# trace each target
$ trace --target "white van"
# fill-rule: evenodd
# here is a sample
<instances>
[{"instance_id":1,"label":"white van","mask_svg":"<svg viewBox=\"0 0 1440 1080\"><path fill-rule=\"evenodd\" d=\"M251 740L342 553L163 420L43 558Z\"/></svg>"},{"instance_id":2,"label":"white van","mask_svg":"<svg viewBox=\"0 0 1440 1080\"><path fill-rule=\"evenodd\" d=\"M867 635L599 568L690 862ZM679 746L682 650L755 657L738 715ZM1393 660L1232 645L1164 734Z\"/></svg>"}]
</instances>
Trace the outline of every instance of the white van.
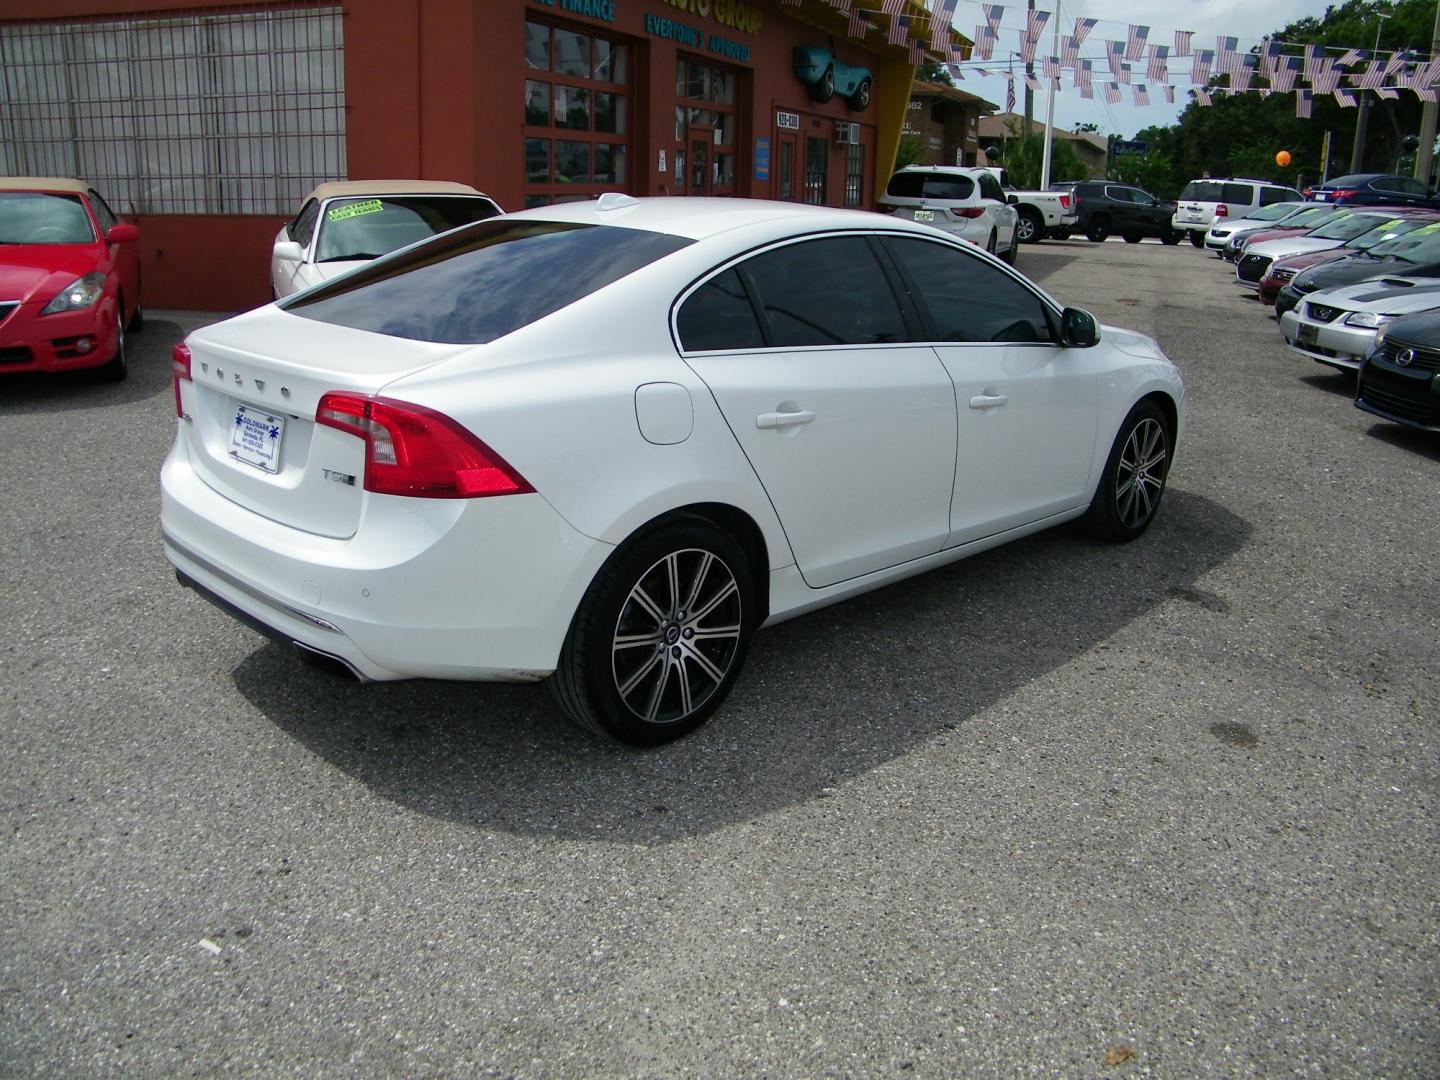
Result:
<instances>
[{"instance_id":1,"label":"white van","mask_svg":"<svg viewBox=\"0 0 1440 1080\"><path fill-rule=\"evenodd\" d=\"M1188 233L1192 246L1199 247L1204 245L1206 233L1215 221L1226 218L1242 218L1259 208L1280 202L1305 200L1297 190L1267 181L1241 178L1204 178L1191 181L1180 194L1172 222L1173 228Z\"/></svg>"}]
</instances>

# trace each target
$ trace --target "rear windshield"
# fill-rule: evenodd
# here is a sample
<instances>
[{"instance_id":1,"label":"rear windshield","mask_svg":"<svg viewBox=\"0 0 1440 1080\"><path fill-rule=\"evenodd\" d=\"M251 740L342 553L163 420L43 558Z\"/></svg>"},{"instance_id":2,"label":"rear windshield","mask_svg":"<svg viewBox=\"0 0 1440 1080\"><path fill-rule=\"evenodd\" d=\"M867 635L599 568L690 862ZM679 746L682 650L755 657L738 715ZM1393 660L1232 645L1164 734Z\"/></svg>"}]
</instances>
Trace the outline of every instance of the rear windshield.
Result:
<instances>
[{"instance_id":1,"label":"rear windshield","mask_svg":"<svg viewBox=\"0 0 1440 1080\"><path fill-rule=\"evenodd\" d=\"M0 192L0 244L86 244L96 242L96 236L89 217L78 195L25 192Z\"/></svg>"},{"instance_id":2,"label":"rear windshield","mask_svg":"<svg viewBox=\"0 0 1440 1080\"><path fill-rule=\"evenodd\" d=\"M1323 185L1325 189L1359 187L1369 182L1373 177L1368 174L1352 174L1325 181Z\"/></svg>"},{"instance_id":3,"label":"rear windshield","mask_svg":"<svg viewBox=\"0 0 1440 1080\"><path fill-rule=\"evenodd\" d=\"M1386 219L1371 215L1360 215L1356 214L1337 219L1314 229L1309 235L1320 239L1347 240L1355 238L1383 223Z\"/></svg>"},{"instance_id":4,"label":"rear windshield","mask_svg":"<svg viewBox=\"0 0 1440 1080\"><path fill-rule=\"evenodd\" d=\"M1213 181L1194 181L1186 185L1181 195L1181 199L1210 202L1221 202L1221 183Z\"/></svg>"},{"instance_id":5,"label":"rear windshield","mask_svg":"<svg viewBox=\"0 0 1440 1080\"><path fill-rule=\"evenodd\" d=\"M470 196L387 196L334 199L328 202L322 218L316 257L316 262L373 259L411 243L450 229L492 217L500 212L489 198Z\"/></svg>"},{"instance_id":6,"label":"rear windshield","mask_svg":"<svg viewBox=\"0 0 1440 1080\"><path fill-rule=\"evenodd\" d=\"M938 175L915 172L900 172L892 176L886 190L887 195L899 198L920 198L942 200L964 200L970 198L975 189L975 183L970 177L962 175Z\"/></svg>"},{"instance_id":7,"label":"rear windshield","mask_svg":"<svg viewBox=\"0 0 1440 1080\"><path fill-rule=\"evenodd\" d=\"M304 318L408 339L449 344L487 343L547 316L657 260L692 244L692 240L667 234L609 226L498 218L448 233L281 302L282 308Z\"/></svg>"}]
</instances>

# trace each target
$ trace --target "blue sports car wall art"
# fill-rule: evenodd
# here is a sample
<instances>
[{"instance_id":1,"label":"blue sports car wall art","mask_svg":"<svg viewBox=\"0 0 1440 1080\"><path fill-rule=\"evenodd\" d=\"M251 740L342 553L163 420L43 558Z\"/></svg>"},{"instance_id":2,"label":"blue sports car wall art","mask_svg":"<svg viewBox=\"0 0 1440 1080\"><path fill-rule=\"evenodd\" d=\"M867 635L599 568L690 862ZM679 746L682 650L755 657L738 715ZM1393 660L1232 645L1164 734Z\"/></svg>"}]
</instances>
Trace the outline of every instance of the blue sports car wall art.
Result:
<instances>
[{"instance_id":1,"label":"blue sports car wall art","mask_svg":"<svg viewBox=\"0 0 1440 1080\"><path fill-rule=\"evenodd\" d=\"M822 47L799 47L794 50L794 68L796 76L809 85L812 98L819 103L827 102L838 92L853 110L864 110L870 103L872 76L869 69L848 64L835 57L830 50Z\"/></svg>"}]
</instances>

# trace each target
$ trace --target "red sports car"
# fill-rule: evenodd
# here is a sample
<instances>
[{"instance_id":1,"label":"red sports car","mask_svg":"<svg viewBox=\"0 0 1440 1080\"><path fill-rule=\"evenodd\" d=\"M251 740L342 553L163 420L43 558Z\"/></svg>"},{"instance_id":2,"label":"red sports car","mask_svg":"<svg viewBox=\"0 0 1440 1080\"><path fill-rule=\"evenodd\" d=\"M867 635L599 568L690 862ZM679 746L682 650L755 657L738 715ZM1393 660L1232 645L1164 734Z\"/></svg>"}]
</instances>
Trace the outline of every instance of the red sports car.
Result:
<instances>
[{"instance_id":1,"label":"red sports car","mask_svg":"<svg viewBox=\"0 0 1440 1080\"><path fill-rule=\"evenodd\" d=\"M0 373L98 368L103 376L118 381L126 376L125 329L138 329L142 320L137 226L120 222L97 192L84 181L60 178L4 177L0 179Z\"/></svg>"}]
</instances>

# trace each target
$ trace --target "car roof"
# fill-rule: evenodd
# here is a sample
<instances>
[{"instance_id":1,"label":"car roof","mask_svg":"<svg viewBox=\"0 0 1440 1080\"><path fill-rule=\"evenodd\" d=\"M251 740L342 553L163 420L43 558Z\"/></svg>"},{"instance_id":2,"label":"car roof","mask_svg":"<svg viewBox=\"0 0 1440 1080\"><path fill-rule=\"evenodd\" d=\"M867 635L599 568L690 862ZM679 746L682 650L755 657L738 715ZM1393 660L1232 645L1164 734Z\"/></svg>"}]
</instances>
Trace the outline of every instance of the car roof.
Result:
<instances>
[{"instance_id":1,"label":"car roof","mask_svg":"<svg viewBox=\"0 0 1440 1080\"><path fill-rule=\"evenodd\" d=\"M0 177L0 190L40 191L84 193L90 190L90 185L85 181L73 178L49 177L11 177Z\"/></svg>"},{"instance_id":2,"label":"car roof","mask_svg":"<svg viewBox=\"0 0 1440 1080\"><path fill-rule=\"evenodd\" d=\"M869 211L832 208L799 203L749 199L679 196L638 198L616 195L525 210L507 216L641 229L701 240L739 229L793 220L798 227L802 218L820 228L899 229L931 235L936 231L926 226Z\"/></svg>"},{"instance_id":3,"label":"car roof","mask_svg":"<svg viewBox=\"0 0 1440 1080\"><path fill-rule=\"evenodd\" d=\"M304 201L364 195L400 195L439 194L482 195L483 193L468 185L451 181L399 180L361 180L357 181L334 181L320 184L307 195Z\"/></svg>"},{"instance_id":4,"label":"car roof","mask_svg":"<svg viewBox=\"0 0 1440 1080\"><path fill-rule=\"evenodd\" d=\"M986 173L993 176L995 174L990 167L973 167L915 164L911 164L901 168L898 172L930 172L947 174L955 174L971 176L978 173Z\"/></svg>"}]
</instances>

